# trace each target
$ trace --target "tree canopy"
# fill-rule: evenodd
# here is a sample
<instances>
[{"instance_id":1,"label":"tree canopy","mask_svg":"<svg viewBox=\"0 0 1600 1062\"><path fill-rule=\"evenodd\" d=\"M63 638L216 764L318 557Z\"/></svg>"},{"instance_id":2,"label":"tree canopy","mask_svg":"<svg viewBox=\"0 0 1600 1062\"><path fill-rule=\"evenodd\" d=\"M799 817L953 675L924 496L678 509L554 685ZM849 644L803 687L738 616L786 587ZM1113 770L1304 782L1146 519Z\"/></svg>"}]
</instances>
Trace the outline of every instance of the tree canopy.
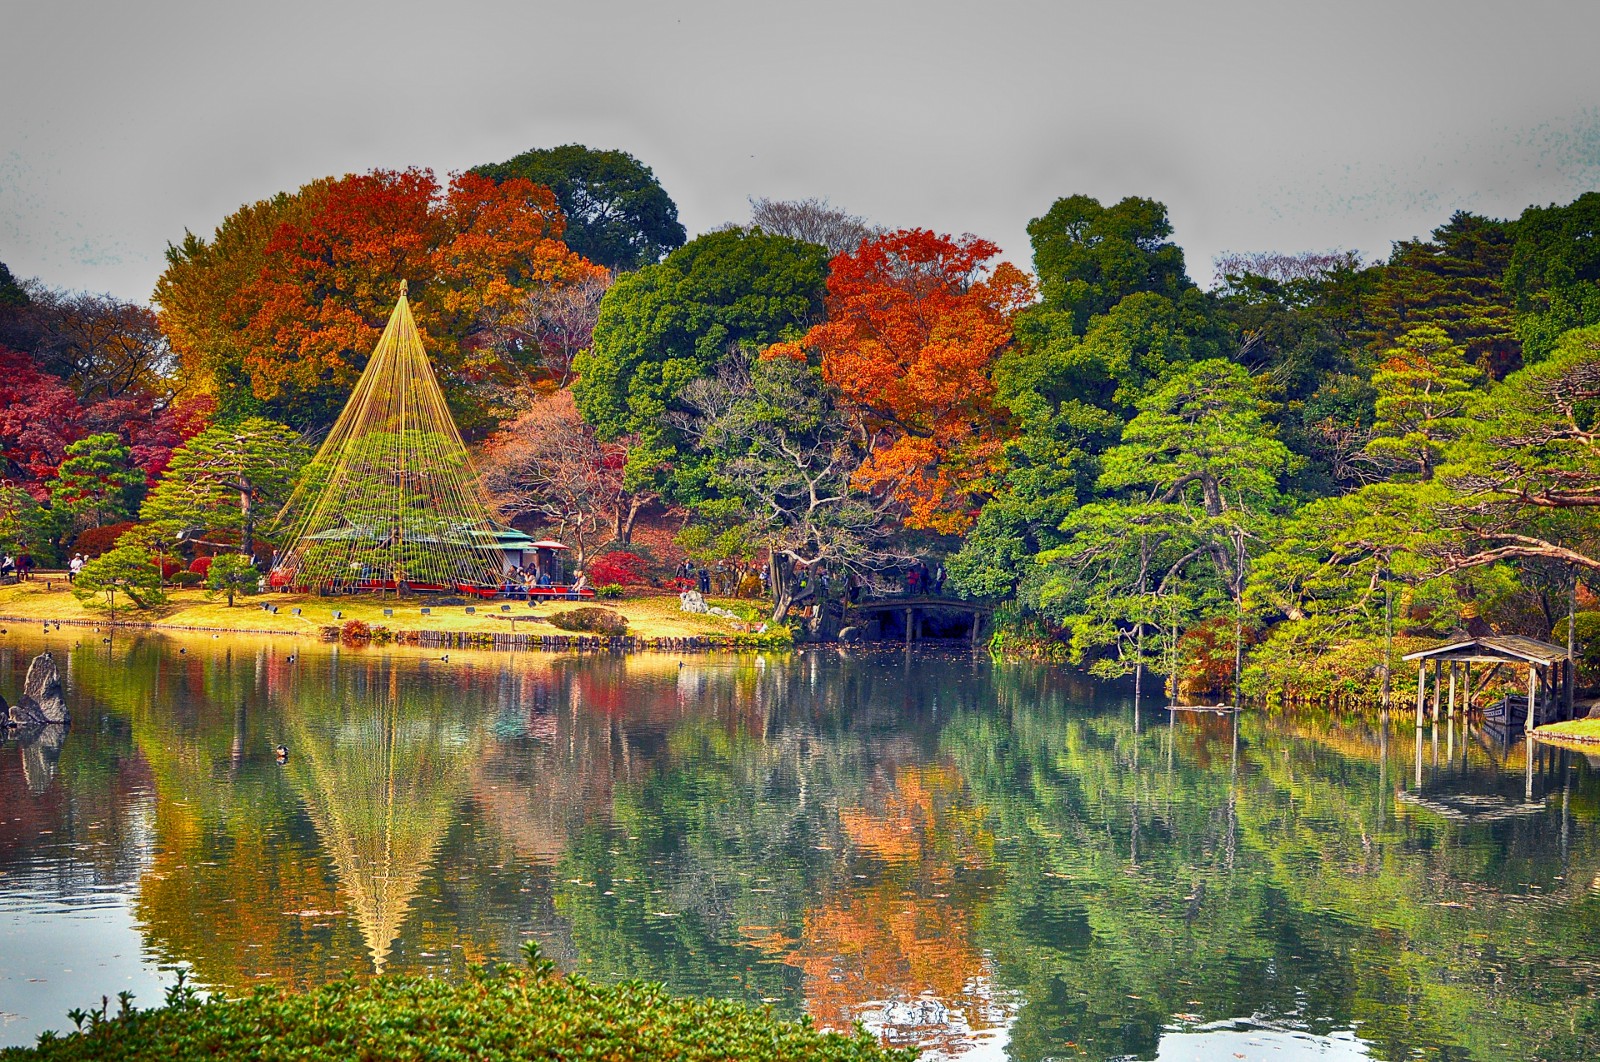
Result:
<instances>
[{"instance_id":1,"label":"tree canopy","mask_svg":"<svg viewBox=\"0 0 1600 1062\"><path fill-rule=\"evenodd\" d=\"M633 156L620 150L596 150L575 143L552 148L532 149L501 163L481 165L472 171L500 183L519 179L550 189L566 223L566 242L576 254L611 270L628 271L653 263L685 244L686 232L678 220L676 205L659 183L651 169Z\"/></svg>"},{"instance_id":2,"label":"tree canopy","mask_svg":"<svg viewBox=\"0 0 1600 1062\"><path fill-rule=\"evenodd\" d=\"M796 338L821 315L827 254L820 246L758 232L727 230L705 234L668 255L665 260L619 278L602 300L591 347L574 361L578 378L572 390L581 414L607 441L634 434L639 440L630 452L630 476L649 478L658 468L672 464L674 440L664 419L685 385L710 373L731 348L763 348L778 341Z\"/></svg>"}]
</instances>

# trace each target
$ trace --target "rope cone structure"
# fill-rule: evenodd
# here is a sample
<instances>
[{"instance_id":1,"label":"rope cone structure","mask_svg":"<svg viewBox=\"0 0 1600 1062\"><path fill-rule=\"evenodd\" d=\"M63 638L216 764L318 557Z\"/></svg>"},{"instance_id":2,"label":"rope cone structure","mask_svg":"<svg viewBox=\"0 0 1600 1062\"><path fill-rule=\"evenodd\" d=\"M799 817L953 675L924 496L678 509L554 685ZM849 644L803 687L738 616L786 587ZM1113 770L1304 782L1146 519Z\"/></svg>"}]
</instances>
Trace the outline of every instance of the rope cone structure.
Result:
<instances>
[{"instance_id":1,"label":"rope cone structure","mask_svg":"<svg viewBox=\"0 0 1600 1062\"><path fill-rule=\"evenodd\" d=\"M278 527L293 529L273 566L272 586L322 593L393 589L441 590L497 587L503 578L494 548L496 528L490 507L428 360L402 284L401 294L369 362L341 414L285 508Z\"/></svg>"}]
</instances>

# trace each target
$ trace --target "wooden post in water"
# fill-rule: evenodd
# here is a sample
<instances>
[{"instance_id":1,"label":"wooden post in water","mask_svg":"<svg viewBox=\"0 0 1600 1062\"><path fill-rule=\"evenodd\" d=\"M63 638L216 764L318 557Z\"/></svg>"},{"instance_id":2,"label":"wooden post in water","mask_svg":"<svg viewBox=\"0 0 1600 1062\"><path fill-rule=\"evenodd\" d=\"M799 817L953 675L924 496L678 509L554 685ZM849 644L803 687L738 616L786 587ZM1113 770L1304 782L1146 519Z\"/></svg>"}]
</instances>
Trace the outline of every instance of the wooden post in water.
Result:
<instances>
[{"instance_id":1,"label":"wooden post in water","mask_svg":"<svg viewBox=\"0 0 1600 1062\"><path fill-rule=\"evenodd\" d=\"M1457 678L1459 663L1452 661L1450 667L1448 701L1448 718L1453 720L1456 709L1456 696Z\"/></svg>"},{"instance_id":2,"label":"wooden post in water","mask_svg":"<svg viewBox=\"0 0 1600 1062\"><path fill-rule=\"evenodd\" d=\"M1419 731L1423 727L1425 697L1427 674L1426 661L1419 661L1416 706L1416 727Z\"/></svg>"},{"instance_id":3,"label":"wooden post in water","mask_svg":"<svg viewBox=\"0 0 1600 1062\"><path fill-rule=\"evenodd\" d=\"M1440 661L1434 660L1434 668L1431 713L1432 721L1436 723L1439 718L1441 694L1441 681L1442 665Z\"/></svg>"},{"instance_id":4,"label":"wooden post in water","mask_svg":"<svg viewBox=\"0 0 1600 1062\"><path fill-rule=\"evenodd\" d=\"M908 608L905 611L905 625L906 629L905 638L905 642L908 647L912 644L914 632L913 619L914 609Z\"/></svg>"},{"instance_id":5,"label":"wooden post in water","mask_svg":"<svg viewBox=\"0 0 1600 1062\"><path fill-rule=\"evenodd\" d=\"M1539 679L1536 665L1530 664L1528 668L1528 704L1525 719L1525 733L1531 733L1535 725L1534 719L1539 688Z\"/></svg>"}]
</instances>

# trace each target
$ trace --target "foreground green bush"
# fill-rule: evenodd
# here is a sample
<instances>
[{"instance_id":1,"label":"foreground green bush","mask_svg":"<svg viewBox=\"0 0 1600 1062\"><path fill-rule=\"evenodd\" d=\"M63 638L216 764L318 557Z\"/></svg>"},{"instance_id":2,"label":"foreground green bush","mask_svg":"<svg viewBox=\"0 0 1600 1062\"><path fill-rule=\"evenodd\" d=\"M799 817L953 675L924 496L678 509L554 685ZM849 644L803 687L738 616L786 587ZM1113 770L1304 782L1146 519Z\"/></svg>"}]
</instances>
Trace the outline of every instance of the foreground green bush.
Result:
<instances>
[{"instance_id":1,"label":"foreground green bush","mask_svg":"<svg viewBox=\"0 0 1600 1062\"><path fill-rule=\"evenodd\" d=\"M621 636L627 634L627 623L625 618L617 612L597 607L584 607L554 614L550 618L550 624L564 630L591 633L609 636Z\"/></svg>"},{"instance_id":2,"label":"foreground green bush","mask_svg":"<svg viewBox=\"0 0 1600 1062\"><path fill-rule=\"evenodd\" d=\"M536 959L534 973L502 967L458 984L419 978L383 978L367 982L341 981L301 994L266 988L238 998L201 1000L184 987L170 991L166 1006L148 1011L125 1007L121 1014L72 1012L82 1031L60 1037L44 1036L36 1048L0 1051L0 1060L301 1060L518 1060L549 1059L658 1060L814 1060L818 1062L910 1062L915 1052L884 1049L866 1032L850 1036L815 1031L807 1022L785 1022L735 1001L674 999L660 986L633 982L601 987L578 977L550 977L550 963Z\"/></svg>"}]
</instances>

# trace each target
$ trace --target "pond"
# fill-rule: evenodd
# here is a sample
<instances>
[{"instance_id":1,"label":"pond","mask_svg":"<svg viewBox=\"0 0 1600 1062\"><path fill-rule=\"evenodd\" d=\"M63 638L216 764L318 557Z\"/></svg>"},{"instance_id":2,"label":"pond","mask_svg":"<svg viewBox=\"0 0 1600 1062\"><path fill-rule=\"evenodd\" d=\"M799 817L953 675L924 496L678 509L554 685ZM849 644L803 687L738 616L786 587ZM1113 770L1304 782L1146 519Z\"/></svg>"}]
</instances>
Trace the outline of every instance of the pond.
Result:
<instances>
[{"instance_id":1,"label":"pond","mask_svg":"<svg viewBox=\"0 0 1600 1062\"><path fill-rule=\"evenodd\" d=\"M291 640L11 632L0 639L0 692L15 699L32 655L48 647L61 663L75 722L66 736L0 744L0 1044L28 1043L72 1009L126 989L151 1006L181 967L206 988L309 984L373 971L459 976L472 964L516 960L525 940L592 979L658 979L677 992L734 996L837 1027L858 1019L891 1040L967 1058L1575 1059L1600 1053L1600 768L1581 754L1504 744L1459 724L1427 729L1302 713L1169 713L1063 668L901 652L629 657L343 649Z\"/></svg>"}]
</instances>

